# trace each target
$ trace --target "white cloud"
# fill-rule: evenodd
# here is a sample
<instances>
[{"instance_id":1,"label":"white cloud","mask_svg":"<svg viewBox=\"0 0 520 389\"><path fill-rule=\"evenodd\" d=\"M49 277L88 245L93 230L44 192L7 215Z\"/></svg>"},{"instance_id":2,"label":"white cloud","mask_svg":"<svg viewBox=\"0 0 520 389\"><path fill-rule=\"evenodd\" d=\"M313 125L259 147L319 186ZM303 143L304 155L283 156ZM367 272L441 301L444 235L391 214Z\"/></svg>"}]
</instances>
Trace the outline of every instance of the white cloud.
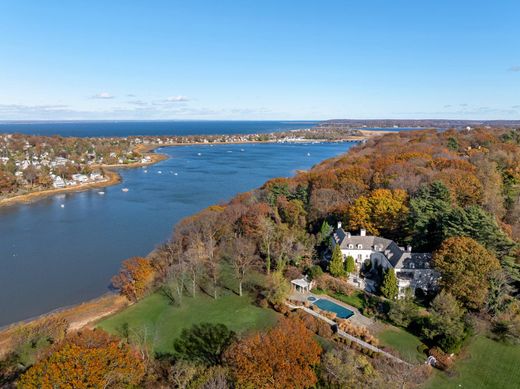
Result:
<instances>
[{"instance_id":1,"label":"white cloud","mask_svg":"<svg viewBox=\"0 0 520 389\"><path fill-rule=\"evenodd\" d=\"M177 96L171 96L166 98L165 101L168 102L185 102L190 100L185 96L179 95Z\"/></svg>"},{"instance_id":2,"label":"white cloud","mask_svg":"<svg viewBox=\"0 0 520 389\"><path fill-rule=\"evenodd\" d=\"M92 98L97 99L113 99L114 97L113 95L107 92L100 92L92 97Z\"/></svg>"},{"instance_id":3,"label":"white cloud","mask_svg":"<svg viewBox=\"0 0 520 389\"><path fill-rule=\"evenodd\" d=\"M520 72L520 66L513 66L509 68L508 71L513 72Z\"/></svg>"}]
</instances>

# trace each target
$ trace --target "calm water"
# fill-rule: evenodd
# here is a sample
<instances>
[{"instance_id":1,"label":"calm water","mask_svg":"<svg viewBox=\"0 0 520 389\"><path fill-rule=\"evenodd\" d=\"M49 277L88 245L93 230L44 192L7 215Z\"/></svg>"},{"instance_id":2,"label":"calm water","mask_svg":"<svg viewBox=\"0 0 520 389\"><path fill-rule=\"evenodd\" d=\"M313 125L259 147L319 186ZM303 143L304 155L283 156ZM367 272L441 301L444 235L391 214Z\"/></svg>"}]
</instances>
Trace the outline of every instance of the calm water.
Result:
<instances>
[{"instance_id":1,"label":"calm water","mask_svg":"<svg viewBox=\"0 0 520 389\"><path fill-rule=\"evenodd\" d=\"M55 135L85 137L99 137L104 136L115 137L151 135L195 135L264 133L314 127L318 122L314 121L71 121L53 122L44 121L40 122L0 122L0 133L22 133L34 135Z\"/></svg>"},{"instance_id":2,"label":"calm water","mask_svg":"<svg viewBox=\"0 0 520 389\"><path fill-rule=\"evenodd\" d=\"M296 169L307 169L318 162L346 151L351 144L268 144L246 145L192 146L164 148L160 150L171 158L146 168L121 170L123 184L102 189L107 194L99 195L97 190L53 196L28 205L19 205L0 209L0 326L95 297L108 291L110 278L118 270L121 260L136 255L144 255L170 236L173 225L182 218L217 202L230 199L233 195L259 186L272 177L293 175ZM130 188L126 194L120 190L125 187Z\"/></svg>"}]
</instances>

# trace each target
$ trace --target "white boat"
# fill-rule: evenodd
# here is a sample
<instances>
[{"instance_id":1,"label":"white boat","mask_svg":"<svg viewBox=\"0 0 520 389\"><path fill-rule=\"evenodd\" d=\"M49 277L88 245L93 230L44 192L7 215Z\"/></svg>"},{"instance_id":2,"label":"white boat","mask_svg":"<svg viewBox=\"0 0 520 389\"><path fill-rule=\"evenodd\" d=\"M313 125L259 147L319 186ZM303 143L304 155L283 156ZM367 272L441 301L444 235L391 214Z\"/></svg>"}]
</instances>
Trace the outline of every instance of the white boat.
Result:
<instances>
[{"instance_id":1,"label":"white boat","mask_svg":"<svg viewBox=\"0 0 520 389\"><path fill-rule=\"evenodd\" d=\"M159 169L158 174L162 174L162 170L161 172Z\"/></svg>"},{"instance_id":2,"label":"white boat","mask_svg":"<svg viewBox=\"0 0 520 389\"><path fill-rule=\"evenodd\" d=\"M173 174L176 176L179 174L176 172Z\"/></svg>"},{"instance_id":3,"label":"white boat","mask_svg":"<svg viewBox=\"0 0 520 389\"><path fill-rule=\"evenodd\" d=\"M244 149L240 149L241 153L242 152L246 151Z\"/></svg>"},{"instance_id":4,"label":"white boat","mask_svg":"<svg viewBox=\"0 0 520 389\"><path fill-rule=\"evenodd\" d=\"M122 192L127 192L130 190L127 188L122 188Z\"/></svg>"},{"instance_id":5,"label":"white boat","mask_svg":"<svg viewBox=\"0 0 520 389\"><path fill-rule=\"evenodd\" d=\"M197 153L198 157L199 156L203 155L201 153Z\"/></svg>"},{"instance_id":6,"label":"white boat","mask_svg":"<svg viewBox=\"0 0 520 389\"><path fill-rule=\"evenodd\" d=\"M63 204L61 204L60 207L63 208L66 206Z\"/></svg>"},{"instance_id":7,"label":"white boat","mask_svg":"<svg viewBox=\"0 0 520 389\"><path fill-rule=\"evenodd\" d=\"M98 193L99 195L103 195L106 193L103 191L99 191Z\"/></svg>"},{"instance_id":8,"label":"white boat","mask_svg":"<svg viewBox=\"0 0 520 389\"><path fill-rule=\"evenodd\" d=\"M144 169L144 173L147 173L149 171L145 170Z\"/></svg>"},{"instance_id":9,"label":"white boat","mask_svg":"<svg viewBox=\"0 0 520 389\"><path fill-rule=\"evenodd\" d=\"M312 154L308 153L307 152L307 156L310 156Z\"/></svg>"}]
</instances>

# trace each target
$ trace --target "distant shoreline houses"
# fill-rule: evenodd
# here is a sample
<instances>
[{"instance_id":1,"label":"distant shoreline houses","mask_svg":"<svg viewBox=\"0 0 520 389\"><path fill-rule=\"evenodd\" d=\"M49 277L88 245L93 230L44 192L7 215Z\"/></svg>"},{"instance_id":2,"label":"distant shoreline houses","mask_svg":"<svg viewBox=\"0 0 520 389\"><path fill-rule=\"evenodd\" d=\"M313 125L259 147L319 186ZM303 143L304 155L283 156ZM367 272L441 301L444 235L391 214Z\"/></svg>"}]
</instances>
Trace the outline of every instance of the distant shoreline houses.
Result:
<instances>
[{"instance_id":1,"label":"distant shoreline houses","mask_svg":"<svg viewBox=\"0 0 520 389\"><path fill-rule=\"evenodd\" d=\"M79 185L83 184L90 183L100 182L106 180L106 179L101 172L93 172L89 175L83 174L73 174L71 180L68 180L54 174L50 174L53 181L53 188L61 188Z\"/></svg>"},{"instance_id":2,"label":"distant shoreline houses","mask_svg":"<svg viewBox=\"0 0 520 389\"><path fill-rule=\"evenodd\" d=\"M344 260L349 256L353 257L356 265L356 273L352 275L350 281L360 288L372 292L376 291L381 273L391 268L395 269L399 290L398 298L404 297L406 289L410 288L414 294L422 293L427 294L436 289L439 275L431 266L431 253L412 253L412 246L400 247L392 240L380 237L367 235L365 229L361 229L358 236L342 229L341 221L339 222L336 230L333 234L333 244L340 247Z\"/></svg>"}]
</instances>

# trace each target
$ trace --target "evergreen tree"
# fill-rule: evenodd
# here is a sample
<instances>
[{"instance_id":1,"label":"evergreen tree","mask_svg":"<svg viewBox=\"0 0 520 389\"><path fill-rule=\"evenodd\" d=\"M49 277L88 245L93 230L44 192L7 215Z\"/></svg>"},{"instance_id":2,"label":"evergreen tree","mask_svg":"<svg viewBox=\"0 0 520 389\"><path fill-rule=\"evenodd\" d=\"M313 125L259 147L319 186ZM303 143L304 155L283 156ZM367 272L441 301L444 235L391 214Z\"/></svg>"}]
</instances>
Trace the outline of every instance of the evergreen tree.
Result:
<instances>
[{"instance_id":1,"label":"evergreen tree","mask_svg":"<svg viewBox=\"0 0 520 389\"><path fill-rule=\"evenodd\" d=\"M390 268L385 272L382 284L381 283L380 291L383 296L389 299L394 300L398 297L398 282L393 268Z\"/></svg>"},{"instance_id":2,"label":"evergreen tree","mask_svg":"<svg viewBox=\"0 0 520 389\"><path fill-rule=\"evenodd\" d=\"M352 256L347 256L345 264L345 269L346 273L350 274L355 272L356 269L354 259Z\"/></svg>"},{"instance_id":3,"label":"evergreen tree","mask_svg":"<svg viewBox=\"0 0 520 389\"><path fill-rule=\"evenodd\" d=\"M345 274L343 262L343 257L339 245L336 245L333 250L332 257L329 266L329 270L330 274L336 277L339 277L344 275Z\"/></svg>"},{"instance_id":4,"label":"evergreen tree","mask_svg":"<svg viewBox=\"0 0 520 389\"><path fill-rule=\"evenodd\" d=\"M459 149L459 145L457 139L453 137L450 137L448 140L447 145L448 149L449 149L452 151L458 151Z\"/></svg>"},{"instance_id":5,"label":"evergreen tree","mask_svg":"<svg viewBox=\"0 0 520 389\"><path fill-rule=\"evenodd\" d=\"M326 241L326 240L332 233L333 229L330 225L326 220L324 220L321 226L319 234L319 243Z\"/></svg>"}]
</instances>

